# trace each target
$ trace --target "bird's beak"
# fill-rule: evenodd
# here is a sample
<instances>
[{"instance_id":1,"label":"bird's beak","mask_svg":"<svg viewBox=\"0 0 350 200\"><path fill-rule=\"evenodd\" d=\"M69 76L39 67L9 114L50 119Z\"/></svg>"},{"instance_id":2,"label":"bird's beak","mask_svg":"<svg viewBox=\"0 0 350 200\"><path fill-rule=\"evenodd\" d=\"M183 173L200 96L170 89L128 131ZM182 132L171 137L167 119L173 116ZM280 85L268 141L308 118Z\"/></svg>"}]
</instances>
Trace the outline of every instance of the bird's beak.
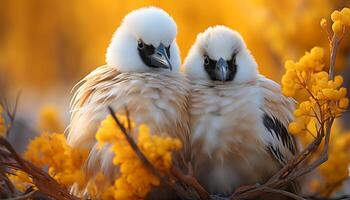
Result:
<instances>
[{"instance_id":1,"label":"bird's beak","mask_svg":"<svg viewBox=\"0 0 350 200\"><path fill-rule=\"evenodd\" d=\"M153 54L149 56L151 64L152 65L160 68L169 69L172 71L172 66L168 56L167 55L165 46L161 43L160 44L155 50L154 54Z\"/></svg>"},{"instance_id":2,"label":"bird's beak","mask_svg":"<svg viewBox=\"0 0 350 200\"><path fill-rule=\"evenodd\" d=\"M215 69L215 75L217 80L223 81L227 81L229 77L229 72L228 65L227 61L226 61L222 58L221 58L217 61Z\"/></svg>"}]
</instances>

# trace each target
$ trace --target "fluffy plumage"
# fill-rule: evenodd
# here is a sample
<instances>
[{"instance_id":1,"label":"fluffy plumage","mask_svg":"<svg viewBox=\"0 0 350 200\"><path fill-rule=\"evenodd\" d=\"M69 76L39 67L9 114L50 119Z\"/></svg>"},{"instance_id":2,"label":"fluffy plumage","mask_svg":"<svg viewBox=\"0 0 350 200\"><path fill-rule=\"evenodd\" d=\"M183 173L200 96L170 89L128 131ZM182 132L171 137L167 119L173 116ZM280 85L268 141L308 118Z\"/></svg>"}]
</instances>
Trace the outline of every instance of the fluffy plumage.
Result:
<instances>
[{"instance_id":1,"label":"fluffy plumage","mask_svg":"<svg viewBox=\"0 0 350 200\"><path fill-rule=\"evenodd\" d=\"M199 180L211 193L230 194L236 187L264 181L276 172L296 151L294 140L288 133L286 128L292 117L294 103L292 99L287 98L282 95L278 84L258 74L257 65L254 59L248 50L241 36L236 32L224 26L215 26L208 29L204 32L199 34L184 63L186 73L191 81L190 112L190 130L191 128L193 158L195 174ZM230 75L233 79L226 79L225 73ZM213 71L218 74L209 75ZM216 78L223 80L218 82Z\"/></svg>"},{"instance_id":2,"label":"fluffy plumage","mask_svg":"<svg viewBox=\"0 0 350 200\"><path fill-rule=\"evenodd\" d=\"M188 80L178 72L180 64L180 57L175 39L176 33L176 25L172 18L164 11L158 8L150 7L134 11L125 17L121 25L116 31L108 48L106 56L107 65L98 68L93 71L77 84L77 89L73 98L71 106L72 115L68 137L68 141L71 146L91 149L87 164L87 174L92 177L97 171L102 170L106 176L111 178L111 182L116 177L118 169L112 163L113 154L106 148L98 150L95 138L95 134L100 123L108 114L107 105L112 106L116 112L123 112L127 107L131 118L137 123L147 123L153 134L164 134L180 138L184 145L184 155L188 149L189 133L187 110ZM149 61L148 65L145 60Z\"/></svg>"}]
</instances>

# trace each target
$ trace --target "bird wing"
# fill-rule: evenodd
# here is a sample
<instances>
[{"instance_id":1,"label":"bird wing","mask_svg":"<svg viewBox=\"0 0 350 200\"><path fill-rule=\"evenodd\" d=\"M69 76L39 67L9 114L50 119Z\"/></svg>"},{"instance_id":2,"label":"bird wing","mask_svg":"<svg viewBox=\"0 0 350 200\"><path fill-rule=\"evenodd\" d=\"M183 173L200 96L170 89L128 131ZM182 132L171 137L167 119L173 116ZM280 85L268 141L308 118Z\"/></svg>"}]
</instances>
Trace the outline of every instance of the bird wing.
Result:
<instances>
[{"instance_id":1,"label":"bird wing","mask_svg":"<svg viewBox=\"0 0 350 200\"><path fill-rule=\"evenodd\" d=\"M101 66L93 71L80 81L74 86L73 90L76 90L72 99L70 107L71 107L71 118L69 128L68 139L68 143L72 146L90 146L95 140L94 135L97 129L98 124L106 115L102 116L101 115L102 119L96 119L99 118L95 114L97 110L105 109L105 114L107 111L106 104L102 103L108 98L108 92L103 92L103 90L107 88L119 81L117 77L119 73L116 69L106 66Z\"/></svg>"},{"instance_id":2,"label":"bird wing","mask_svg":"<svg viewBox=\"0 0 350 200\"><path fill-rule=\"evenodd\" d=\"M90 149L90 154L86 163L85 169L87 177L92 177L97 173L100 168L103 168L106 173L109 172L108 176L111 177L115 170L111 162L113 154L109 151L109 147L105 147L101 150L96 148L96 143L95 134L101 121L108 115L107 106L111 100L110 88L123 81L123 78L119 77L120 73L115 68L104 65L105 66L98 67L76 84L73 89L74 93L70 106L71 112L71 117L67 139L68 144L74 147L85 148Z\"/></svg>"},{"instance_id":3,"label":"bird wing","mask_svg":"<svg viewBox=\"0 0 350 200\"><path fill-rule=\"evenodd\" d=\"M260 75L258 83L261 89L261 92L263 97L263 101L261 109L264 112L263 117L263 124L267 133L269 139L266 141L267 149L272 155L281 165L285 165L298 151L295 140L292 135L288 133L288 125L293 119L293 113L295 105L295 102L292 98L286 97L281 93L280 85L273 81L263 76Z\"/></svg>"},{"instance_id":4,"label":"bird wing","mask_svg":"<svg viewBox=\"0 0 350 200\"><path fill-rule=\"evenodd\" d=\"M183 150L187 156L189 149L189 132L187 110L187 98L188 90L187 79L176 72L160 71L156 73L120 73L115 68L107 66L103 66L96 69L79 82L71 103L71 121L67 140L69 144L74 147L83 147L91 150L87 163L87 174L93 176L101 168L103 172L113 179L113 175L116 168L112 163L111 154L108 147L101 150L95 147L96 143L95 134L101 121L108 115L107 105L112 106L116 112L122 113L127 109L130 113L130 117L137 123L144 123L148 124L153 133L166 134L173 137L177 137L182 140L184 145Z\"/></svg>"}]
</instances>

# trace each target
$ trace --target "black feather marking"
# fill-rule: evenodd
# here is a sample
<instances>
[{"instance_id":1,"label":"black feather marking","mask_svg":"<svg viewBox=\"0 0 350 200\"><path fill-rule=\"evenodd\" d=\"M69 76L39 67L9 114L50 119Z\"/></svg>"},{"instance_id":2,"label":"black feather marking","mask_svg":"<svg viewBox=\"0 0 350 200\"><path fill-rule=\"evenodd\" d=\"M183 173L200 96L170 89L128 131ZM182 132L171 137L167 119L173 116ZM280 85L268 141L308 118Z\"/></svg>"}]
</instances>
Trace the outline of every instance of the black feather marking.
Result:
<instances>
[{"instance_id":1,"label":"black feather marking","mask_svg":"<svg viewBox=\"0 0 350 200\"><path fill-rule=\"evenodd\" d=\"M263 121L264 125L269 132L270 132L273 137L275 137L282 142L282 144L288 148L294 156L295 153L296 155L296 147L294 139L288 132L287 128L277 119L274 117L272 118L265 113L263 117Z\"/></svg>"},{"instance_id":2,"label":"black feather marking","mask_svg":"<svg viewBox=\"0 0 350 200\"><path fill-rule=\"evenodd\" d=\"M271 153L274 158L278 160L282 167L283 166L286 164L286 160L284 156L278 147L274 147L271 143L268 147L267 145L267 150Z\"/></svg>"}]
</instances>

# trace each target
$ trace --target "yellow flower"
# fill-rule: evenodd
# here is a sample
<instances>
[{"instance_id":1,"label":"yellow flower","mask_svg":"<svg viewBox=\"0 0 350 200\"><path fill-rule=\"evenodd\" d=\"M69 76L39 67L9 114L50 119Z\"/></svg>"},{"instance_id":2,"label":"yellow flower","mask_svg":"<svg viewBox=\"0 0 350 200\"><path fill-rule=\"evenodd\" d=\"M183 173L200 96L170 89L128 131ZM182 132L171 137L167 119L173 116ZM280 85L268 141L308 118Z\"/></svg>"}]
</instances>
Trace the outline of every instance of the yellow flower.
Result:
<instances>
[{"instance_id":1,"label":"yellow flower","mask_svg":"<svg viewBox=\"0 0 350 200\"><path fill-rule=\"evenodd\" d=\"M311 105L310 101L305 101L301 103L300 102L299 108L301 112L302 113L308 115L311 110Z\"/></svg>"},{"instance_id":2,"label":"yellow flower","mask_svg":"<svg viewBox=\"0 0 350 200\"><path fill-rule=\"evenodd\" d=\"M287 96L294 97L304 89L307 85L313 84L313 80L316 72L321 73L320 75L316 76L316 80L320 82L321 79L323 83L325 75L326 75L328 79L328 74L324 74L325 73L320 72L324 67L324 52L323 48L317 47L313 47L310 52L306 52L304 56L297 62L289 61L291 60L285 62L286 73L283 75L281 83L282 83L282 90L283 94Z\"/></svg>"},{"instance_id":3,"label":"yellow flower","mask_svg":"<svg viewBox=\"0 0 350 200\"><path fill-rule=\"evenodd\" d=\"M348 8L344 8L341 10L342 18L342 19L344 23L346 26L350 26L350 9Z\"/></svg>"},{"instance_id":4,"label":"yellow flower","mask_svg":"<svg viewBox=\"0 0 350 200\"><path fill-rule=\"evenodd\" d=\"M113 185L107 189L104 195L111 197L112 195L114 199L143 199L153 187L160 185L160 180L150 172L146 168L132 149L118 126L111 116L108 116L101 124L96 134L96 138L101 147L107 143L111 145L111 149L115 154L113 161L114 164L120 166L120 175ZM152 135L148 126L144 124L142 124L135 128L135 122L132 122L133 130L137 130L137 133L133 134L137 139L138 146L143 153L160 172L165 173L169 170L172 164L172 152L181 149L182 145L179 139L174 139L169 137L154 135ZM122 124L127 125L127 120L125 116L118 116Z\"/></svg>"},{"instance_id":5,"label":"yellow flower","mask_svg":"<svg viewBox=\"0 0 350 200\"><path fill-rule=\"evenodd\" d=\"M332 28L333 32L339 36L342 34L343 30L343 23L340 21L335 21L332 26Z\"/></svg>"},{"instance_id":6,"label":"yellow flower","mask_svg":"<svg viewBox=\"0 0 350 200\"><path fill-rule=\"evenodd\" d=\"M322 89L322 92L325 97L326 98L332 100L337 100L339 95L338 94L337 90L332 89L328 88L324 88L326 89Z\"/></svg>"},{"instance_id":7,"label":"yellow flower","mask_svg":"<svg viewBox=\"0 0 350 200\"><path fill-rule=\"evenodd\" d=\"M329 154L329 158L327 162L323 164L319 167L319 171L322 176L325 185L335 185L333 184L339 185L336 189L340 188L342 184L339 184L339 182L347 178L349 173L348 168L350 161L350 133L343 133L338 130L333 130L333 136L330 141Z\"/></svg>"},{"instance_id":8,"label":"yellow flower","mask_svg":"<svg viewBox=\"0 0 350 200\"><path fill-rule=\"evenodd\" d=\"M322 18L320 22L320 26L323 28L326 28L327 26L327 20L324 18Z\"/></svg>"},{"instance_id":9,"label":"yellow flower","mask_svg":"<svg viewBox=\"0 0 350 200\"><path fill-rule=\"evenodd\" d=\"M343 109L346 109L348 107L349 103L349 99L347 98L341 98L339 102L339 107Z\"/></svg>"},{"instance_id":10,"label":"yellow flower","mask_svg":"<svg viewBox=\"0 0 350 200\"><path fill-rule=\"evenodd\" d=\"M333 22L332 29L333 31L336 35L341 36L343 33L344 29L350 26L350 9L345 7L340 11L337 10L335 11L331 14L331 18L334 23Z\"/></svg>"},{"instance_id":11,"label":"yellow flower","mask_svg":"<svg viewBox=\"0 0 350 200\"><path fill-rule=\"evenodd\" d=\"M293 134L298 134L302 131L302 127L296 122L291 122L288 127L289 132Z\"/></svg>"},{"instance_id":12,"label":"yellow flower","mask_svg":"<svg viewBox=\"0 0 350 200\"><path fill-rule=\"evenodd\" d=\"M89 153L85 150L77 149L73 149L67 144L65 139L64 134L55 133L51 134L45 133L35 138L35 139L30 142L25 153L23 157L39 167L48 167L50 175L60 183L65 186L70 186L77 182L79 186L83 186L85 183L84 174L81 170L81 167L86 158Z\"/></svg>"},{"instance_id":13,"label":"yellow flower","mask_svg":"<svg viewBox=\"0 0 350 200\"><path fill-rule=\"evenodd\" d=\"M316 60L322 60L324 56L324 49L319 47L315 47L313 48L312 48L310 52L313 59Z\"/></svg>"},{"instance_id":14,"label":"yellow flower","mask_svg":"<svg viewBox=\"0 0 350 200\"><path fill-rule=\"evenodd\" d=\"M340 12L337 10L335 11L331 14L331 17L332 21L337 21L342 19L342 15L341 12Z\"/></svg>"},{"instance_id":15,"label":"yellow flower","mask_svg":"<svg viewBox=\"0 0 350 200\"><path fill-rule=\"evenodd\" d=\"M40 111L39 124L40 130L44 132L59 132L63 131L63 126L64 128L62 121L60 120L59 113L56 107L52 106L44 106Z\"/></svg>"}]
</instances>

